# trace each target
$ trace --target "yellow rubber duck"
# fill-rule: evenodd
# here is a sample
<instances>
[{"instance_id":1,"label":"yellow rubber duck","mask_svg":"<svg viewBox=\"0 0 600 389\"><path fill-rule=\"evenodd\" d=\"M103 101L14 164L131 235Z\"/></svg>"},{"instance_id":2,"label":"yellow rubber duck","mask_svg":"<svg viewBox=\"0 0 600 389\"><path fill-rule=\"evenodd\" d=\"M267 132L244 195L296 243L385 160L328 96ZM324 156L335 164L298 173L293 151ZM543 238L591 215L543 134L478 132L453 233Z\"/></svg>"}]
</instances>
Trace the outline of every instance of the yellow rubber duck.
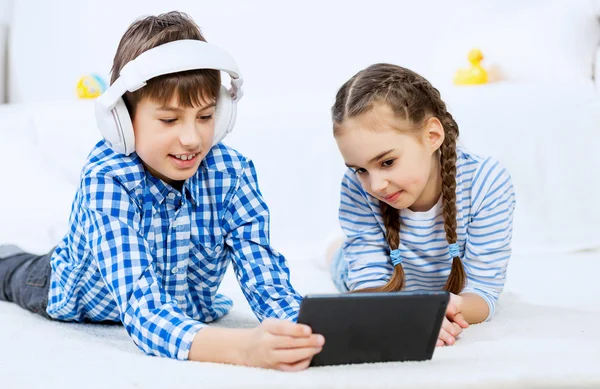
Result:
<instances>
[{"instance_id":1,"label":"yellow rubber duck","mask_svg":"<svg viewBox=\"0 0 600 389\"><path fill-rule=\"evenodd\" d=\"M479 49L474 49L469 52L468 57L469 62L471 63L471 67L467 69L460 69L456 72L454 80L454 84L459 85L467 85L484 84L488 82L488 73L480 64L484 57Z\"/></svg>"}]
</instances>

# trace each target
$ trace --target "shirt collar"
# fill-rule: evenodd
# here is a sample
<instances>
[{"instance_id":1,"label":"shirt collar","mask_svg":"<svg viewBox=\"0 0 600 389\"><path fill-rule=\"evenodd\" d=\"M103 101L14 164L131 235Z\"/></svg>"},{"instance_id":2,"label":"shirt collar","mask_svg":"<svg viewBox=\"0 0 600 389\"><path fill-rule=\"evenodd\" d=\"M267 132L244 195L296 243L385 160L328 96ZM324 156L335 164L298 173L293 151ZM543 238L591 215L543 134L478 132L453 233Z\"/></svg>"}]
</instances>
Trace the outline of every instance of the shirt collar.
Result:
<instances>
[{"instance_id":1,"label":"shirt collar","mask_svg":"<svg viewBox=\"0 0 600 389\"><path fill-rule=\"evenodd\" d=\"M156 203L162 203L169 194L169 193L173 193L177 196L181 195L190 200L197 206L199 205L200 195L200 188L198 174L198 172L184 182L181 192L180 192L172 186L159 179L146 170L147 181L149 184L148 189L152 197Z\"/></svg>"}]
</instances>

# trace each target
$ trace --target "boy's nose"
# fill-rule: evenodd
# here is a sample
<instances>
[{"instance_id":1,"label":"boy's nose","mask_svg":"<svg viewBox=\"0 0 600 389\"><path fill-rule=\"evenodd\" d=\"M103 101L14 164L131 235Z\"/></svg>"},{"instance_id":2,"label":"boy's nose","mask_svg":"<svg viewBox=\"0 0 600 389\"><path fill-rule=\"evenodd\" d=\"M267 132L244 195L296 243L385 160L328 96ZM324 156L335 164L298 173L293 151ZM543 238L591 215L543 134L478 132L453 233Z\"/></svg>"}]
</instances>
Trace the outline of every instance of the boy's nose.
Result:
<instances>
[{"instance_id":1,"label":"boy's nose","mask_svg":"<svg viewBox=\"0 0 600 389\"><path fill-rule=\"evenodd\" d=\"M180 141L182 145L191 149L194 148L199 148L201 144L201 140L200 131L196 126L190 125L182 129L182 133L180 135Z\"/></svg>"}]
</instances>

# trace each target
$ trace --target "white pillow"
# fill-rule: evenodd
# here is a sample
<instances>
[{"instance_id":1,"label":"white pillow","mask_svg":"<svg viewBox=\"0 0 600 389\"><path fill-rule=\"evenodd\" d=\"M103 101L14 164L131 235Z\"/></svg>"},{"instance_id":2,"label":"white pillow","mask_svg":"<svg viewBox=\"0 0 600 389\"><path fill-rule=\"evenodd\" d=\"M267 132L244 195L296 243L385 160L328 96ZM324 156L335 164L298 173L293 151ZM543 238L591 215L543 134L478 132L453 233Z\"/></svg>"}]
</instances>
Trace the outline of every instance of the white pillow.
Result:
<instances>
[{"instance_id":1,"label":"white pillow","mask_svg":"<svg viewBox=\"0 0 600 389\"><path fill-rule=\"evenodd\" d=\"M12 125L5 125L4 116L0 116L0 184L0 244L10 243L40 254L47 251L58 243L67 230L69 214L76 187L68 184L60 173L50 167L28 135ZM18 114L25 113L23 109L18 109ZM5 114L7 109L3 109L2 113ZM22 116L26 121L26 116Z\"/></svg>"},{"instance_id":2,"label":"white pillow","mask_svg":"<svg viewBox=\"0 0 600 389\"><path fill-rule=\"evenodd\" d=\"M470 49L479 47L485 58L482 64L488 68L496 67L505 80L527 82L585 79L591 82L593 72L594 58L600 39L600 24L597 18L597 8L593 0L530 0L526 2L489 1L473 4L472 9L461 12L460 21L452 31L448 31L435 54L433 77L436 81L451 81L457 68L466 68L469 64L466 58Z\"/></svg>"},{"instance_id":3,"label":"white pillow","mask_svg":"<svg viewBox=\"0 0 600 389\"><path fill-rule=\"evenodd\" d=\"M514 219L513 247L515 252L524 250L558 252L597 248L600 244L600 203L597 199L600 191L600 181L596 179L600 170L600 160L597 156L597 145L594 141L600 133L600 99L595 98L593 84L568 83L528 84L501 82L482 86L444 88L442 95L459 126L461 143L476 154L494 157L511 173L517 200Z\"/></svg>"},{"instance_id":4,"label":"white pillow","mask_svg":"<svg viewBox=\"0 0 600 389\"><path fill-rule=\"evenodd\" d=\"M80 173L88 155L95 144L103 138L97 127L94 109L94 100L76 100L74 101L66 101L37 103L32 106L33 129L35 136L36 143L49 164L63 175L68 182L75 185L79 183Z\"/></svg>"}]
</instances>

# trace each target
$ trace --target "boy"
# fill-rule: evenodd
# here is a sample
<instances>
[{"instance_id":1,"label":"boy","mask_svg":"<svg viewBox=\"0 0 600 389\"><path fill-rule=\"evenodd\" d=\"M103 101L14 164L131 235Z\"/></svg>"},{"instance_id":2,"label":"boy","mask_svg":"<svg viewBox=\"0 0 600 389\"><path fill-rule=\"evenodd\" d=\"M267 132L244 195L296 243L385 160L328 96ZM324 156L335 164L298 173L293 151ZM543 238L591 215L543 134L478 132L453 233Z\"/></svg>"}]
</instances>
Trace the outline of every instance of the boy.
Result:
<instances>
[{"instance_id":1,"label":"boy","mask_svg":"<svg viewBox=\"0 0 600 389\"><path fill-rule=\"evenodd\" d=\"M98 143L89 155L72 208L69 231L60 244L47 255L39 256L27 253L14 246L0 246L0 300L10 301L50 319L70 321L121 321L138 347L148 354L188 360L219 362L298 371L307 367L313 355L320 352L324 339L305 326L294 323L301 298L290 284L286 260L269 245L269 213L259 190L253 163L232 149L219 143L213 146L216 107L219 103L220 72L212 69L195 69L151 78L143 88L123 95L135 138L135 153L119 153L105 140ZM124 66L145 51L180 39L205 41L197 25L186 14L171 12L166 14L144 18L133 23L122 37L113 62L111 84L117 80ZM232 306L231 300L216 292L231 259L241 287L256 316L264 322L254 329L222 329L204 325L225 315Z\"/></svg>"}]
</instances>

